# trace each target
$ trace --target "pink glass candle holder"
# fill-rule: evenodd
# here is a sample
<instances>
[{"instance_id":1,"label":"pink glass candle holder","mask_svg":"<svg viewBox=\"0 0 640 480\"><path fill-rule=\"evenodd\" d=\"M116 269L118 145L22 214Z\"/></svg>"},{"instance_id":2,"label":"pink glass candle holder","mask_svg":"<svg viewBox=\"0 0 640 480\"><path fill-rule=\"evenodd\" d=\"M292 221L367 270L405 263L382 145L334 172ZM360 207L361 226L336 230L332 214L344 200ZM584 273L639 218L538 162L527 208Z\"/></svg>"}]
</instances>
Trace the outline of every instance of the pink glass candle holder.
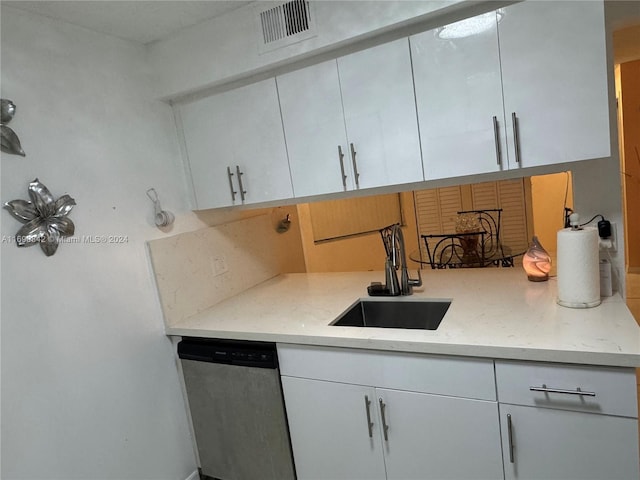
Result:
<instances>
[{"instance_id":1,"label":"pink glass candle holder","mask_svg":"<svg viewBox=\"0 0 640 480\"><path fill-rule=\"evenodd\" d=\"M551 269L551 258L544 248L543 248L538 239L535 235L529 248L523 258L523 267L529 280L538 282L543 281L547 281L549 277L549 273Z\"/></svg>"}]
</instances>

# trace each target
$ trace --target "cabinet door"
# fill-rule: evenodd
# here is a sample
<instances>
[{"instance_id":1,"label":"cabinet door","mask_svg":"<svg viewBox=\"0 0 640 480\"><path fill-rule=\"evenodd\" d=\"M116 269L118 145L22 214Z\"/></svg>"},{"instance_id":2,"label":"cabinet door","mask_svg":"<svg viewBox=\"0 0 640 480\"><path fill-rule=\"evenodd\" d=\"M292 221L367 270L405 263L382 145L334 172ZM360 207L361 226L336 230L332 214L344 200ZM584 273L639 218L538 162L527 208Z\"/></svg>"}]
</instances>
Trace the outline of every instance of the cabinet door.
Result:
<instances>
[{"instance_id":1,"label":"cabinet door","mask_svg":"<svg viewBox=\"0 0 640 480\"><path fill-rule=\"evenodd\" d=\"M610 156L610 140L607 62L603 5L601 1L579 2L564 1L550 2L535 2L527 1L505 8L503 17L498 25L507 130L510 155L510 168L526 167ZM516 129L519 142L515 144L513 120L514 114L517 119ZM519 155L513 154L515 146L519 148Z\"/></svg>"},{"instance_id":2,"label":"cabinet door","mask_svg":"<svg viewBox=\"0 0 640 480\"><path fill-rule=\"evenodd\" d=\"M353 188L353 180L348 155L341 96L336 61L331 60L277 77L278 91L295 195L299 197L338 192ZM343 178L342 170L347 179Z\"/></svg>"},{"instance_id":3,"label":"cabinet door","mask_svg":"<svg viewBox=\"0 0 640 480\"><path fill-rule=\"evenodd\" d=\"M338 64L349 150L350 159L358 175L357 184L358 188L366 188L423 181L423 174L408 40L405 38L339 58ZM351 143L355 152L355 167L352 153Z\"/></svg>"},{"instance_id":4,"label":"cabinet door","mask_svg":"<svg viewBox=\"0 0 640 480\"><path fill-rule=\"evenodd\" d=\"M179 111L181 116L187 153L198 209L219 207L244 203L256 203L294 197L293 193L279 108L277 92L274 79L270 79L180 106ZM227 171L227 166L232 170L231 185Z\"/></svg>"},{"instance_id":5,"label":"cabinet door","mask_svg":"<svg viewBox=\"0 0 640 480\"><path fill-rule=\"evenodd\" d=\"M480 21L489 22L489 28L479 33L461 38L440 38L441 29L432 30L410 37L421 142L426 180L430 180L497 171L508 168L497 28L495 11L463 22Z\"/></svg>"},{"instance_id":6,"label":"cabinet door","mask_svg":"<svg viewBox=\"0 0 640 480\"><path fill-rule=\"evenodd\" d=\"M234 146L229 138L230 132L229 121L224 112L233 107L231 96L227 94L223 94L176 107L181 119L187 157L190 170L196 209L202 209L236 205L241 204L240 196L233 194L232 190L237 192L237 183L231 185L227 172L227 167L232 168L234 156Z\"/></svg>"},{"instance_id":7,"label":"cabinet door","mask_svg":"<svg viewBox=\"0 0 640 480\"><path fill-rule=\"evenodd\" d=\"M381 409L380 400L384 403L384 420L388 428L384 447L387 478L401 480L418 479L459 480L502 479L503 474L497 402L492 402L393 390L377 389L376 407Z\"/></svg>"},{"instance_id":8,"label":"cabinet door","mask_svg":"<svg viewBox=\"0 0 640 480\"><path fill-rule=\"evenodd\" d=\"M544 408L517 406L501 404L500 407L505 473L507 479L564 480L638 479L640 474L638 467L638 421L634 418L617 417L592 413L574 412Z\"/></svg>"},{"instance_id":9,"label":"cabinet door","mask_svg":"<svg viewBox=\"0 0 640 480\"><path fill-rule=\"evenodd\" d=\"M360 479L372 480L385 478L384 460L381 448L380 426L376 414L375 392L373 388L337 383L283 376L282 381L297 478L301 480L314 479L318 480L341 479L347 480ZM369 429L368 424L366 398L370 401L369 416L373 425Z\"/></svg>"}]
</instances>

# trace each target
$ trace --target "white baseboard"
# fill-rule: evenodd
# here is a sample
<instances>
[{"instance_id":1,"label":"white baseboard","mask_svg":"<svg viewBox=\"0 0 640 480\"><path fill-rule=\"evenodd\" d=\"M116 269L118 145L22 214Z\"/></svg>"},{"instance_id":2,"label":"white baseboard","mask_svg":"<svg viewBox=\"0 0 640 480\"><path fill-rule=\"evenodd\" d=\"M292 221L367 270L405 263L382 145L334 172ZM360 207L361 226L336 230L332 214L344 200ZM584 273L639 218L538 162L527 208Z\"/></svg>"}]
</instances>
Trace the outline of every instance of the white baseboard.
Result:
<instances>
[{"instance_id":1,"label":"white baseboard","mask_svg":"<svg viewBox=\"0 0 640 480\"><path fill-rule=\"evenodd\" d=\"M185 480L199 480L200 478L198 470L193 471Z\"/></svg>"}]
</instances>

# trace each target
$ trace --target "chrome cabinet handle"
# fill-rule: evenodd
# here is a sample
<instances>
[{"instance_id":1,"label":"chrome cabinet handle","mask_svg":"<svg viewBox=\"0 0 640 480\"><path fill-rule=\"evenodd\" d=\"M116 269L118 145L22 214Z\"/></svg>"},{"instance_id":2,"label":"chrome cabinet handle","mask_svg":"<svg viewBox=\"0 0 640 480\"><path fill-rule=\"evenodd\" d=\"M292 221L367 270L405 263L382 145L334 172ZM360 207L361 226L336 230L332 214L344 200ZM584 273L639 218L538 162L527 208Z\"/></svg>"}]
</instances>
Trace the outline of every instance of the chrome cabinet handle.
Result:
<instances>
[{"instance_id":1,"label":"chrome cabinet handle","mask_svg":"<svg viewBox=\"0 0 640 480\"><path fill-rule=\"evenodd\" d=\"M353 168L356 187L359 187L359 174L357 166L356 155L356 153L355 148L353 143L350 143L350 147L352 159Z\"/></svg>"},{"instance_id":2,"label":"chrome cabinet handle","mask_svg":"<svg viewBox=\"0 0 640 480\"><path fill-rule=\"evenodd\" d=\"M235 198L237 193L234 189L233 185L233 181L232 178L234 174L232 172L229 166L228 165L227 169L229 184L230 189L231 193L232 201L235 202Z\"/></svg>"},{"instance_id":3,"label":"chrome cabinet handle","mask_svg":"<svg viewBox=\"0 0 640 480\"><path fill-rule=\"evenodd\" d=\"M499 133L499 128L498 123L497 116L493 116L493 122L494 136L496 155L497 165L501 167L501 151Z\"/></svg>"},{"instance_id":4,"label":"chrome cabinet handle","mask_svg":"<svg viewBox=\"0 0 640 480\"><path fill-rule=\"evenodd\" d=\"M515 159L516 163L520 164L521 160L520 143L519 138L518 119L515 112L512 112L512 124L514 141Z\"/></svg>"},{"instance_id":5,"label":"chrome cabinet handle","mask_svg":"<svg viewBox=\"0 0 640 480\"><path fill-rule=\"evenodd\" d=\"M385 410L386 406L382 398L379 398L379 404L381 416L383 432L385 441L388 441L388 431L389 427L386 422Z\"/></svg>"},{"instance_id":6,"label":"chrome cabinet handle","mask_svg":"<svg viewBox=\"0 0 640 480\"><path fill-rule=\"evenodd\" d=\"M244 190L242 179L243 172L241 172L240 167L236 165L236 169L238 182L240 191L241 199L244 203L245 200L246 190Z\"/></svg>"},{"instance_id":7,"label":"chrome cabinet handle","mask_svg":"<svg viewBox=\"0 0 640 480\"><path fill-rule=\"evenodd\" d=\"M549 393L565 394L569 395L586 396L595 397L596 393L594 392L582 391L579 387L575 390L557 389L553 388L549 388L544 384L540 387L530 387L529 390L531 391Z\"/></svg>"},{"instance_id":8,"label":"chrome cabinet handle","mask_svg":"<svg viewBox=\"0 0 640 480\"><path fill-rule=\"evenodd\" d=\"M511 414L507 414L507 425L508 433L509 453L509 457L510 463L514 464L514 452L513 435L513 431L512 418Z\"/></svg>"},{"instance_id":9,"label":"chrome cabinet handle","mask_svg":"<svg viewBox=\"0 0 640 480\"><path fill-rule=\"evenodd\" d=\"M342 148L339 144L338 148L338 152L342 179L343 186L346 190L346 181L347 177L345 173L344 162L344 155L342 151Z\"/></svg>"},{"instance_id":10,"label":"chrome cabinet handle","mask_svg":"<svg viewBox=\"0 0 640 480\"><path fill-rule=\"evenodd\" d=\"M373 433L372 428L374 424L371 420L370 409L371 402L366 394L364 398L365 400L365 404L367 423L369 438L373 438Z\"/></svg>"}]
</instances>

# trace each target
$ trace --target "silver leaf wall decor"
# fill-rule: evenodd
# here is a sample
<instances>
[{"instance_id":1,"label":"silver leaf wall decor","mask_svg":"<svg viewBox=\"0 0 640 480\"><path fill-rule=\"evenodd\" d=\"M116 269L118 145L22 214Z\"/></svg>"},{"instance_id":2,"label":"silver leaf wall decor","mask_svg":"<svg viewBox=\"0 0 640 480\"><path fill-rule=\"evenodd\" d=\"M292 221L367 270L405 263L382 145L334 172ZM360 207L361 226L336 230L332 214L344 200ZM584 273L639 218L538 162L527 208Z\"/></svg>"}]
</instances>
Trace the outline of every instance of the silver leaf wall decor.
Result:
<instances>
[{"instance_id":1,"label":"silver leaf wall decor","mask_svg":"<svg viewBox=\"0 0 640 480\"><path fill-rule=\"evenodd\" d=\"M67 216L76 204L75 200L67 194L63 195L56 200L45 185L36 178L28 187L29 201L19 199L5 203L4 206L14 218L24 224L16 234L16 243L18 247L32 246L39 242L42 251L48 256L53 255L57 250L60 238L74 236L75 225Z\"/></svg>"},{"instance_id":2,"label":"silver leaf wall decor","mask_svg":"<svg viewBox=\"0 0 640 480\"><path fill-rule=\"evenodd\" d=\"M12 120L15 114L16 108L15 104L11 100L5 99L0 99L0 150L5 153L14 154L22 156L26 156L19 139L15 132L9 127L6 124Z\"/></svg>"}]
</instances>

